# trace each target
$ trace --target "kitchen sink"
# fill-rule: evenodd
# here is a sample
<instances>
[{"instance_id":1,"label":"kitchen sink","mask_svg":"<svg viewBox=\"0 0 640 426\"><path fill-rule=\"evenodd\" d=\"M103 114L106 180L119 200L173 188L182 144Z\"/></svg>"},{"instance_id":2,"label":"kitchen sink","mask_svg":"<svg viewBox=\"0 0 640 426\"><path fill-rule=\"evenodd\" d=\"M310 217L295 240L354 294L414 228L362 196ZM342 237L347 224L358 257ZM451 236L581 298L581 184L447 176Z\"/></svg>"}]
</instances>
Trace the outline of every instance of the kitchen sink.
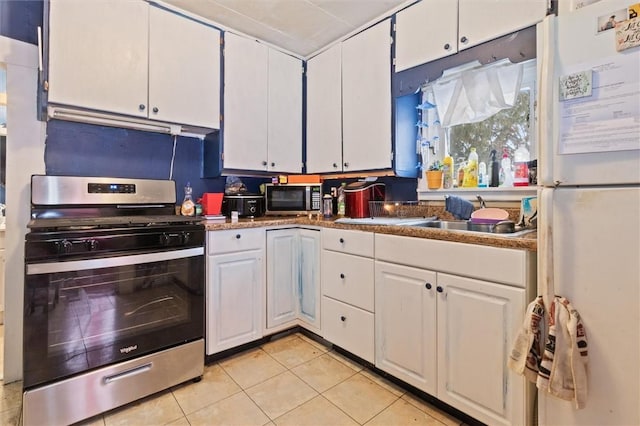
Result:
<instances>
[{"instance_id":1,"label":"kitchen sink","mask_svg":"<svg viewBox=\"0 0 640 426\"><path fill-rule=\"evenodd\" d=\"M535 231L535 229L521 229L516 227L514 232L494 232L494 224L480 224L462 220L457 221L443 220L423 220L421 221L406 222L398 225L403 226L417 227L424 228L431 228L455 231L461 231L485 233L489 233L494 235L511 236L520 236Z\"/></svg>"}]
</instances>

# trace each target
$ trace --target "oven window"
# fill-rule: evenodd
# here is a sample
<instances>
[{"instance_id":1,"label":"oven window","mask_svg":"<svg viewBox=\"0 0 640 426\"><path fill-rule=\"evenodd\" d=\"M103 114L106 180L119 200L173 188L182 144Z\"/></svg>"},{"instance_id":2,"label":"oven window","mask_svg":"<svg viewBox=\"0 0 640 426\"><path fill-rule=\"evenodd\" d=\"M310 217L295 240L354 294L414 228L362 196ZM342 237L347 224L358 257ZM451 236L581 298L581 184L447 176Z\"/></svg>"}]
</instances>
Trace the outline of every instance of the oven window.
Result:
<instances>
[{"instance_id":1,"label":"oven window","mask_svg":"<svg viewBox=\"0 0 640 426\"><path fill-rule=\"evenodd\" d=\"M25 386L33 385L105 365L203 337L203 316L204 264L203 255L185 258L123 266L27 276L25 292Z\"/></svg>"},{"instance_id":2,"label":"oven window","mask_svg":"<svg viewBox=\"0 0 640 426\"><path fill-rule=\"evenodd\" d=\"M271 192L271 197L269 197L269 203L268 210L305 210L305 187L282 187L280 188L273 188Z\"/></svg>"}]
</instances>

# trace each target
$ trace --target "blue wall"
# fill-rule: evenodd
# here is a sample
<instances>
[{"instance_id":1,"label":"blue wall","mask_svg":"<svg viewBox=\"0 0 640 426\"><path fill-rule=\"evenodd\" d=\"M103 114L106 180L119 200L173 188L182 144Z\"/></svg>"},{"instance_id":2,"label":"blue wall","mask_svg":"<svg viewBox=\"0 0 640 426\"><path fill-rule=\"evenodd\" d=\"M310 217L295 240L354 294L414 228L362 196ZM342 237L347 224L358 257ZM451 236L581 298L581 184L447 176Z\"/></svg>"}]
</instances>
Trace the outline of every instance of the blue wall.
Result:
<instances>
[{"instance_id":1,"label":"blue wall","mask_svg":"<svg viewBox=\"0 0 640 426\"><path fill-rule=\"evenodd\" d=\"M43 0L36 1L28 0L0 0L0 35L19 40L32 44L37 44L37 27L43 25Z\"/></svg>"},{"instance_id":2,"label":"blue wall","mask_svg":"<svg viewBox=\"0 0 640 426\"><path fill-rule=\"evenodd\" d=\"M48 122L45 152L46 174L55 175L124 177L132 178L169 179L173 146L173 136L140 131L55 120ZM202 163L202 141L198 139L178 136L173 167L173 179L177 184L178 203L182 200L184 186L188 181L192 184L194 197L200 197L203 192L224 192L225 177L201 179ZM255 178L241 178L250 192L257 192L259 184L268 180Z\"/></svg>"}]
</instances>

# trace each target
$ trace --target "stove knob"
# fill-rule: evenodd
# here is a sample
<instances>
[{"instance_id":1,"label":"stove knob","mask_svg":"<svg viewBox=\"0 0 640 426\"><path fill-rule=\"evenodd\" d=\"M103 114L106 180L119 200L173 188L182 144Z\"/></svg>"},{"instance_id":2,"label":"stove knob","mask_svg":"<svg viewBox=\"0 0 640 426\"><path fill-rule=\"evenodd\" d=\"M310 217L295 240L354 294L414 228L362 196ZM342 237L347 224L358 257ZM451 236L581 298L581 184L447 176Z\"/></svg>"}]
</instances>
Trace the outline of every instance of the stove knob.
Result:
<instances>
[{"instance_id":1,"label":"stove knob","mask_svg":"<svg viewBox=\"0 0 640 426\"><path fill-rule=\"evenodd\" d=\"M91 239L86 241L86 246L89 252L90 251L97 251L99 247L99 245L98 241L94 239Z\"/></svg>"},{"instance_id":2,"label":"stove knob","mask_svg":"<svg viewBox=\"0 0 640 426\"><path fill-rule=\"evenodd\" d=\"M248 209L250 213L255 214L257 209L255 205L253 205L249 206L249 209Z\"/></svg>"},{"instance_id":3,"label":"stove knob","mask_svg":"<svg viewBox=\"0 0 640 426\"><path fill-rule=\"evenodd\" d=\"M181 237L182 244L188 244L191 236L189 232L182 232Z\"/></svg>"},{"instance_id":4,"label":"stove knob","mask_svg":"<svg viewBox=\"0 0 640 426\"><path fill-rule=\"evenodd\" d=\"M168 246L170 243L171 239L169 235L165 233L164 233L160 235L160 241L159 241L162 246Z\"/></svg>"},{"instance_id":5,"label":"stove knob","mask_svg":"<svg viewBox=\"0 0 640 426\"><path fill-rule=\"evenodd\" d=\"M67 240L63 240L56 243L56 244L58 248L58 253L61 254L67 254L71 253L73 244L69 241Z\"/></svg>"}]
</instances>

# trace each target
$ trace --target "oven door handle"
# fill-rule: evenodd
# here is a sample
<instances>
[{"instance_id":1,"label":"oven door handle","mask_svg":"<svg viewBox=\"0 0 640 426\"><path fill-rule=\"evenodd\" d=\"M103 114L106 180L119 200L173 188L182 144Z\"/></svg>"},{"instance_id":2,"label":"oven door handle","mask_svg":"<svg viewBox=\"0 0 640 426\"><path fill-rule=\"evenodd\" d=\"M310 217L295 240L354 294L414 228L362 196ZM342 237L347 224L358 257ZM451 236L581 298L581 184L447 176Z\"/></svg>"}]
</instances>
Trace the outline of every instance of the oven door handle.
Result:
<instances>
[{"instance_id":1,"label":"oven door handle","mask_svg":"<svg viewBox=\"0 0 640 426\"><path fill-rule=\"evenodd\" d=\"M105 377L103 379L104 384L107 384L129 377L144 373L151 370L152 366L151 362L120 373Z\"/></svg>"},{"instance_id":2,"label":"oven door handle","mask_svg":"<svg viewBox=\"0 0 640 426\"><path fill-rule=\"evenodd\" d=\"M156 262L180 259L204 255L204 247L196 247L194 248L176 250L124 256L89 259L85 260L42 263L30 264L26 264L26 275L32 275L69 272L76 271L133 265Z\"/></svg>"}]
</instances>

